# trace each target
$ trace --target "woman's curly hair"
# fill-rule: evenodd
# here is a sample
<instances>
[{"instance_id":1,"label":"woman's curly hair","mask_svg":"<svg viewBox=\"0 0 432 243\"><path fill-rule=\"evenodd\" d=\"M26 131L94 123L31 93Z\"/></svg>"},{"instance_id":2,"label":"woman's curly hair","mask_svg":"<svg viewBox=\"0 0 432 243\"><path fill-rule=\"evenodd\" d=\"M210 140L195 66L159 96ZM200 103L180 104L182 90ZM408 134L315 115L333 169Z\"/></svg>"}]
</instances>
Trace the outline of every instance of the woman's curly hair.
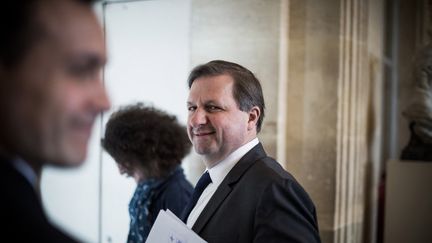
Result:
<instances>
[{"instance_id":1,"label":"woman's curly hair","mask_svg":"<svg viewBox=\"0 0 432 243\"><path fill-rule=\"evenodd\" d=\"M140 102L136 104L122 107L117 111L112 114L106 126L105 135L102 141L102 146L115 160L118 163L125 167L129 175L137 168L142 168L145 176L149 178L157 178L166 176L173 170L190 151L191 145L186 131L186 127L178 123L176 117L165 112L150 106L146 106Z\"/></svg>"}]
</instances>

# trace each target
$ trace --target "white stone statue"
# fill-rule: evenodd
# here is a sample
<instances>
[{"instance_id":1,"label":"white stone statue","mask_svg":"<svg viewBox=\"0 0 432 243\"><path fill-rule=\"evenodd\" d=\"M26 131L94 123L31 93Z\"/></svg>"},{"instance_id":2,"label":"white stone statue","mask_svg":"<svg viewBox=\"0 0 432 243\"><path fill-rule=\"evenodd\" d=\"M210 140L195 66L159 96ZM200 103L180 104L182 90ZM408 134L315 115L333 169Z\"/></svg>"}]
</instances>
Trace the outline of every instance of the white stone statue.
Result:
<instances>
[{"instance_id":1,"label":"white stone statue","mask_svg":"<svg viewBox=\"0 0 432 243\"><path fill-rule=\"evenodd\" d=\"M421 49L421 50L416 57L414 69L414 85L415 85L410 104L404 110L402 114L410 123L411 137L409 142L402 152L401 159L412 160L425 160L432 161L432 45L430 44Z\"/></svg>"}]
</instances>

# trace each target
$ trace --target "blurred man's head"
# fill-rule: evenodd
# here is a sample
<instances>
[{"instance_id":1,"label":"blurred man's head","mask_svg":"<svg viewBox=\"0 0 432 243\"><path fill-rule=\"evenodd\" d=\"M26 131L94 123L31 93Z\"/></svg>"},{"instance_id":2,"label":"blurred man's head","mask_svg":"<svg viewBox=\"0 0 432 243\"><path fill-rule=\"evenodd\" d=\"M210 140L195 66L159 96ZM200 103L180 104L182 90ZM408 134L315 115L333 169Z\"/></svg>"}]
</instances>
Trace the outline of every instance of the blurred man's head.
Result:
<instances>
[{"instance_id":1,"label":"blurred man's head","mask_svg":"<svg viewBox=\"0 0 432 243\"><path fill-rule=\"evenodd\" d=\"M4 156L14 157L18 156L35 164L51 163L55 165L72 166L81 164L87 154L87 146L93 123L97 114L109 108L109 102L101 80L101 69L106 61L105 47L101 28L91 8L90 1L68 0L19 0L5 3L1 10L1 29L2 35L0 61L0 112L4 118L0 121L0 153Z\"/></svg>"}]
</instances>

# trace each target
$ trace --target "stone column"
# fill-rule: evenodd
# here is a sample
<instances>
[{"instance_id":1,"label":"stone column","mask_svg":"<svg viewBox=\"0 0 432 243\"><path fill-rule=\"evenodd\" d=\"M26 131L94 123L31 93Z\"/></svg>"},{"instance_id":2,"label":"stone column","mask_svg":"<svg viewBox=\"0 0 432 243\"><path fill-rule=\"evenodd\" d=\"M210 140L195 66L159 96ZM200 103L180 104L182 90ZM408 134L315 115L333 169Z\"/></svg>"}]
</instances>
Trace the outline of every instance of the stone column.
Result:
<instances>
[{"instance_id":1,"label":"stone column","mask_svg":"<svg viewBox=\"0 0 432 243\"><path fill-rule=\"evenodd\" d=\"M369 50L370 45L378 52L382 50L382 35L369 39L368 35L376 29L382 28L383 22L380 18L373 18L374 14L383 15L377 11L382 10L382 0L371 3L380 7L376 11L369 7L369 2L360 0L306 1L293 0L289 1L288 14L289 29L288 34L288 55L286 99L286 148L287 169L292 172L311 195L317 206L320 230L323 242L362 242L364 233L366 197L366 182L370 181L372 175L366 173L371 163L378 163L377 158L371 159L369 150L373 139L379 140L372 135L380 130L371 130L371 123L381 102L372 103L377 94L370 91L382 85L382 79L380 61L381 55ZM377 21L371 25L368 21ZM380 82L377 86L372 81Z\"/></svg>"}]
</instances>

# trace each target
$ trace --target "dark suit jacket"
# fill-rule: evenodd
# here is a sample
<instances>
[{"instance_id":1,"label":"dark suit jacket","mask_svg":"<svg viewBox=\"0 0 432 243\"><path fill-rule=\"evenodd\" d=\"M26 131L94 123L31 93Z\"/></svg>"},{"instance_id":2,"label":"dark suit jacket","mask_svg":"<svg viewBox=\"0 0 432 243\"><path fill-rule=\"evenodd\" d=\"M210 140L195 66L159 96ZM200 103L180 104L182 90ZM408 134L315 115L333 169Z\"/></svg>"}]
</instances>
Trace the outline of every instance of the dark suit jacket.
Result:
<instances>
[{"instance_id":1,"label":"dark suit jacket","mask_svg":"<svg viewBox=\"0 0 432 243\"><path fill-rule=\"evenodd\" d=\"M320 242L314 204L299 183L273 159L267 156L261 144L258 144L244 156L231 170L220 185L200 215L192 228L197 233L204 239L210 243L226 243L233 242L244 243L253 242L257 243L286 242Z\"/></svg>"},{"instance_id":2,"label":"dark suit jacket","mask_svg":"<svg viewBox=\"0 0 432 243\"><path fill-rule=\"evenodd\" d=\"M0 159L0 219L1 223L0 230L0 242L40 242L49 243L60 242L65 243L76 242L56 228L49 222L44 212L39 198L31 185L24 176L19 173L9 162Z\"/></svg>"},{"instance_id":3,"label":"dark suit jacket","mask_svg":"<svg viewBox=\"0 0 432 243\"><path fill-rule=\"evenodd\" d=\"M183 169L179 167L174 173L159 185L154 191L151 204L149 206L149 221L153 224L157 218L158 214L161 209L168 209L179 217L189 200L193 192L193 187L190 183L186 178L184 174Z\"/></svg>"}]
</instances>

